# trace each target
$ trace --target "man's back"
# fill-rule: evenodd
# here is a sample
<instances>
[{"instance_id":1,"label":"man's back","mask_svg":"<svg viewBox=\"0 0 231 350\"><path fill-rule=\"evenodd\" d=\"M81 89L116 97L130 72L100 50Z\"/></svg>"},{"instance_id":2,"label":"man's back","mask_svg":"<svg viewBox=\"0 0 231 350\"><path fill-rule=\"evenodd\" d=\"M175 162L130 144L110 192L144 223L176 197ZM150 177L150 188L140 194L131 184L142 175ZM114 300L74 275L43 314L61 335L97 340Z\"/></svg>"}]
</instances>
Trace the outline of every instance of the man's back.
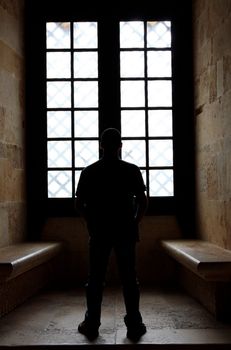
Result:
<instances>
[{"instance_id":1,"label":"man's back","mask_svg":"<svg viewBox=\"0 0 231 350\"><path fill-rule=\"evenodd\" d=\"M110 159L104 159L104 158L86 167L82 172L77 191L77 195L81 196L84 200L86 208L86 217L89 225L93 227L103 227L123 225L123 226L132 225L134 221L135 211L135 196L144 191L145 189L142 177L139 168L135 165L124 161L118 158Z\"/></svg>"}]
</instances>

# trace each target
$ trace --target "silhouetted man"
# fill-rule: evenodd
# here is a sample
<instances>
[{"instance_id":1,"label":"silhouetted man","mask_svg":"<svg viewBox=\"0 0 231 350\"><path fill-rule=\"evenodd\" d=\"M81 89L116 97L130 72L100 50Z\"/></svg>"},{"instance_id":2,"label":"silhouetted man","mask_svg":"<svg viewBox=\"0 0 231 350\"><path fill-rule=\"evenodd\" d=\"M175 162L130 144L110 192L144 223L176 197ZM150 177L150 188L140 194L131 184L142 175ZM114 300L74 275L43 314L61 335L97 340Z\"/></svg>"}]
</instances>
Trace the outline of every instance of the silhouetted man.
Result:
<instances>
[{"instance_id":1,"label":"silhouetted man","mask_svg":"<svg viewBox=\"0 0 231 350\"><path fill-rule=\"evenodd\" d=\"M147 198L145 194L145 187L140 170L136 165L120 160L119 153L122 146L121 136L118 130L113 128L108 128L101 134L101 147L103 151L103 155L101 159L83 169L78 184L76 194L76 209L82 213L86 221L89 233L89 274L86 292L87 308L84 321L78 327L79 332L92 339L97 337L100 324L103 289L108 262L112 249L114 249L123 290L126 313L124 320L127 327L127 337L137 341L146 331L146 327L143 323L139 308L140 291L138 285L135 267L135 249L138 238L138 225L144 214L147 206Z\"/></svg>"}]
</instances>

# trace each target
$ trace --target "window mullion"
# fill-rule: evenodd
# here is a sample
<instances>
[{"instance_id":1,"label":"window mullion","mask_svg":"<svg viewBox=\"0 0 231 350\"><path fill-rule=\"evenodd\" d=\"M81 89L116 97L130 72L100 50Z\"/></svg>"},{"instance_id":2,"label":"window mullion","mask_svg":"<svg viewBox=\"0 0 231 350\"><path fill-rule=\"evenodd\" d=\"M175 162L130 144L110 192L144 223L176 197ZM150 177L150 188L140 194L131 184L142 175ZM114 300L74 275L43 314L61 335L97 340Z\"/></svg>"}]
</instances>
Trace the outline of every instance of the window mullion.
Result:
<instances>
[{"instance_id":1,"label":"window mullion","mask_svg":"<svg viewBox=\"0 0 231 350\"><path fill-rule=\"evenodd\" d=\"M120 129L120 91L119 68L119 33L118 22L115 20L103 20L99 22L99 29L98 33L99 43L99 114L99 132L101 133L106 127L114 127Z\"/></svg>"},{"instance_id":2,"label":"window mullion","mask_svg":"<svg viewBox=\"0 0 231 350\"><path fill-rule=\"evenodd\" d=\"M70 37L71 42L71 47L70 45L71 53L71 140L72 138L71 143L72 161L72 197L76 196L75 195L75 154L74 127L74 53L73 49L74 45L74 26L72 21L71 24L70 32L71 38Z\"/></svg>"},{"instance_id":3,"label":"window mullion","mask_svg":"<svg viewBox=\"0 0 231 350\"><path fill-rule=\"evenodd\" d=\"M145 82L144 80L145 86L145 138L146 158L146 182L147 194L149 198L149 140L148 121L148 91L147 72L147 27L146 22L147 24L146 20L144 23L144 76Z\"/></svg>"}]
</instances>

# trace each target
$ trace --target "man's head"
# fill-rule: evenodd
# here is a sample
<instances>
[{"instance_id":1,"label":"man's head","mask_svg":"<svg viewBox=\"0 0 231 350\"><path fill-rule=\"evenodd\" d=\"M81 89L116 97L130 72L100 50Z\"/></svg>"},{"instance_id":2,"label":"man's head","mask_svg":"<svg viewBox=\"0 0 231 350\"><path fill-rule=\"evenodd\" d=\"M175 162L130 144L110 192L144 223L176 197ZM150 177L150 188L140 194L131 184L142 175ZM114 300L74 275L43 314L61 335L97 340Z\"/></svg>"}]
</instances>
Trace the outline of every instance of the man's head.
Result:
<instances>
[{"instance_id":1,"label":"man's head","mask_svg":"<svg viewBox=\"0 0 231 350\"><path fill-rule=\"evenodd\" d=\"M122 146L121 137L120 131L115 128L108 128L104 130L101 135L101 148L105 151L103 152L113 153L117 152Z\"/></svg>"}]
</instances>

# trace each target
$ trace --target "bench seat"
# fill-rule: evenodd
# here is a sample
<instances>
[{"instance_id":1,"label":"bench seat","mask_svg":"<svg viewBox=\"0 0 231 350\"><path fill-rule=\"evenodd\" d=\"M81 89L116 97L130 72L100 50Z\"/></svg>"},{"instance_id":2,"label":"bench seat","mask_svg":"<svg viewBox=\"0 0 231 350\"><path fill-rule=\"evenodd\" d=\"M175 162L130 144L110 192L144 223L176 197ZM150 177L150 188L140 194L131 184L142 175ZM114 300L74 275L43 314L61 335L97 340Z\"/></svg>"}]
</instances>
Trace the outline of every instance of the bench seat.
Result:
<instances>
[{"instance_id":1,"label":"bench seat","mask_svg":"<svg viewBox=\"0 0 231 350\"><path fill-rule=\"evenodd\" d=\"M231 281L231 251L222 248L212 243L200 240L195 240L182 239L178 240L162 240L161 245L166 252L173 258L180 263L204 279L208 281Z\"/></svg>"},{"instance_id":2,"label":"bench seat","mask_svg":"<svg viewBox=\"0 0 231 350\"><path fill-rule=\"evenodd\" d=\"M56 256L61 250L61 243L57 242L28 242L8 246L0 249L0 281L9 280L42 264Z\"/></svg>"},{"instance_id":3,"label":"bench seat","mask_svg":"<svg viewBox=\"0 0 231 350\"><path fill-rule=\"evenodd\" d=\"M197 300L220 321L231 322L231 301L230 297L231 293L231 251L222 248L209 242L201 240L180 239L178 240L162 240L160 243L163 250L173 259L177 262L177 279L181 286L193 297Z\"/></svg>"}]
</instances>

